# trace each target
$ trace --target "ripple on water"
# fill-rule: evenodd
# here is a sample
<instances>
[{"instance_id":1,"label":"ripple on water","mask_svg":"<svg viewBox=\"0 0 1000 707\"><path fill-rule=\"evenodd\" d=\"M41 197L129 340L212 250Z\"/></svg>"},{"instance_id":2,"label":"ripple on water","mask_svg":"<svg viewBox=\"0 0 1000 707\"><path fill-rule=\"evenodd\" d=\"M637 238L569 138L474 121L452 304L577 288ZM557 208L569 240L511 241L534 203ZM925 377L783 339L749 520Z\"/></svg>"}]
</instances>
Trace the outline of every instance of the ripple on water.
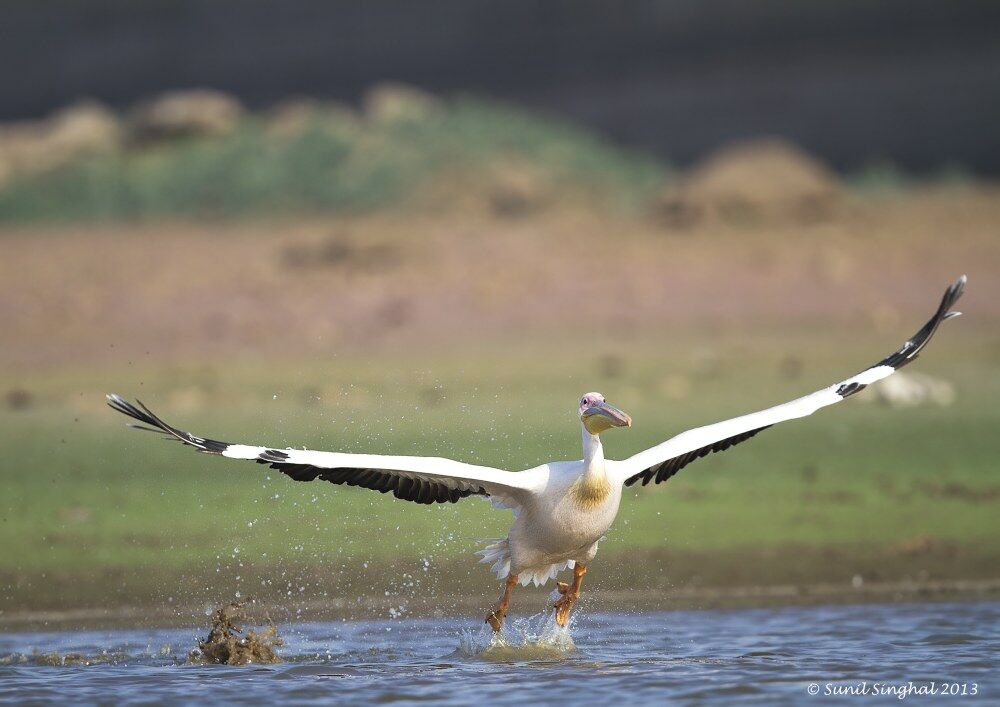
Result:
<instances>
[{"instance_id":1,"label":"ripple on water","mask_svg":"<svg viewBox=\"0 0 1000 707\"><path fill-rule=\"evenodd\" d=\"M941 680L978 684L979 695L1000 695L996 640L989 629L1000 622L1000 602L828 607L752 610L650 612L639 615L577 613L570 631L556 626L549 612L524 619L513 618L498 638L475 618L306 623L281 627L289 644L281 650L282 664L242 666L185 666L186 650L202 631L195 629L141 629L122 631L0 633L0 702L162 702L267 700L286 703L353 704L395 701L464 704L474 701L503 703L551 703L557 694L580 706L627 700L640 705L679 701L726 705L737 702L806 704L808 685Z\"/></svg>"},{"instance_id":2,"label":"ripple on water","mask_svg":"<svg viewBox=\"0 0 1000 707\"><path fill-rule=\"evenodd\" d=\"M782 651L770 651L765 650L761 651L751 651L739 657L743 658L772 659L784 659L794 657L793 653Z\"/></svg>"},{"instance_id":3,"label":"ripple on water","mask_svg":"<svg viewBox=\"0 0 1000 707\"><path fill-rule=\"evenodd\" d=\"M973 644L979 644L986 640L985 637L969 633L936 633L924 637L920 642L925 645L942 646Z\"/></svg>"}]
</instances>

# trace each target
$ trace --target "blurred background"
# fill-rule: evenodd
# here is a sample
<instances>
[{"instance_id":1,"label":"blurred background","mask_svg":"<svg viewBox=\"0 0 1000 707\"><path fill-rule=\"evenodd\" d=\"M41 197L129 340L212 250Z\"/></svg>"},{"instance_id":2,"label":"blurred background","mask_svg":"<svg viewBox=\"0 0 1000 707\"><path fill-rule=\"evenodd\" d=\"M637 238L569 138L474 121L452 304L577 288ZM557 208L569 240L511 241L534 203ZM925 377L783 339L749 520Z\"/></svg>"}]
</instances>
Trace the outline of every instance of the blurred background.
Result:
<instances>
[{"instance_id":1,"label":"blurred background","mask_svg":"<svg viewBox=\"0 0 1000 707\"><path fill-rule=\"evenodd\" d=\"M502 535L510 518L478 500L430 508L203 456L128 429L104 404L105 392L136 396L181 428L222 440L373 453L431 454L517 469L580 454L576 398L595 388L634 415L634 429L606 434L609 456L622 458L683 430L772 405L840 380L895 350L932 313L946 285L968 272L964 317L948 324L915 366L839 406L694 464L663 486L632 490L588 577L591 606L687 606L940 597L997 592L1000 425L1000 6L991 2L820 1L424 2L14 0L0 4L0 578L0 626L201 620L204 608L237 595L266 599L278 617L478 612L496 592L495 579L474 561L479 538ZM541 589L521 601L542 606Z\"/></svg>"}]
</instances>

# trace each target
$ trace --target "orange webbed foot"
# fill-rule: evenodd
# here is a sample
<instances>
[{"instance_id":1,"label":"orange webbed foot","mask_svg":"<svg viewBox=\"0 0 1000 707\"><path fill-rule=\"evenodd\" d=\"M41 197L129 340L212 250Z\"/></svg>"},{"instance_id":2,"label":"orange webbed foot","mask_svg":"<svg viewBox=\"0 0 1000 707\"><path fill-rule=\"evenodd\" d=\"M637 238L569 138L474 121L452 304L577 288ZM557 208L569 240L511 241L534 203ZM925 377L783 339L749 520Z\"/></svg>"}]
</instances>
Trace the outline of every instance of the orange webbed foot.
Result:
<instances>
[{"instance_id":1,"label":"orange webbed foot","mask_svg":"<svg viewBox=\"0 0 1000 707\"><path fill-rule=\"evenodd\" d=\"M586 567L578 562L574 569L574 580L572 585L562 582L557 582L557 590L562 596L554 605L556 622L561 627L565 627L568 623L571 614L577 600L579 599L583 576L586 572Z\"/></svg>"}]
</instances>

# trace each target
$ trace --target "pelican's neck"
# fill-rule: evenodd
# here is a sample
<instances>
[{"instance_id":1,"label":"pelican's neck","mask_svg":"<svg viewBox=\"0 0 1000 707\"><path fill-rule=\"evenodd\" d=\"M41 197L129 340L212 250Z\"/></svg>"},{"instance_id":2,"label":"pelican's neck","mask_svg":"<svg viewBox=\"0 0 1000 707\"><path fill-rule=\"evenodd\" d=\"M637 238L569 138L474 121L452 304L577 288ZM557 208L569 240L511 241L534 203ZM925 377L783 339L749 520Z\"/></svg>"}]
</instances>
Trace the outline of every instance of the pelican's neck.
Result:
<instances>
[{"instance_id":1,"label":"pelican's neck","mask_svg":"<svg viewBox=\"0 0 1000 707\"><path fill-rule=\"evenodd\" d=\"M603 448L599 435L592 434L587 430L585 426L581 425L582 430L584 474L592 477L603 478L605 475L605 468Z\"/></svg>"},{"instance_id":2,"label":"pelican's neck","mask_svg":"<svg viewBox=\"0 0 1000 707\"><path fill-rule=\"evenodd\" d=\"M591 433L583 426L583 471L573 485L572 490L573 496L580 507L584 509L590 509L600 506L609 496L611 492L611 486L606 473L603 449L599 436Z\"/></svg>"}]
</instances>

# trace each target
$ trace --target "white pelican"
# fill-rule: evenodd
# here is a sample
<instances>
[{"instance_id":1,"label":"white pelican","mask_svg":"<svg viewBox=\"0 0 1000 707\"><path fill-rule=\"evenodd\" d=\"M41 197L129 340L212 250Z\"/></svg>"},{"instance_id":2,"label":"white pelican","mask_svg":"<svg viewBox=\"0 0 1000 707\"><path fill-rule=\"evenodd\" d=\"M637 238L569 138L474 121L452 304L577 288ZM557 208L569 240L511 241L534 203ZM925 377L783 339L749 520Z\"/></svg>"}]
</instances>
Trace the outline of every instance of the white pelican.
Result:
<instances>
[{"instance_id":1,"label":"white pelican","mask_svg":"<svg viewBox=\"0 0 1000 707\"><path fill-rule=\"evenodd\" d=\"M499 632L516 583L541 585L565 568L573 568L573 583L556 585L562 596L555 604L556 621L565 626L579 594L586 566L596 555L598 544L616 517L624 486L665 482L687 464L711 453L725 450L780 422L803 417L856 393L914 360L943 321L960 313L949 310L961 295L966 279L964 275L947 289L933 317L896 352L852 377L808 395L765 410L687 431L622 461L605 460L600 434L612 428L631 427L632 419L595 392L582 395L578 404L583 446L583 460L552 462L517 473L440 458L357 454L235 444L198 437L168 425L140 402L135 406L116 395L107 396L110 407L144 424L131 426L164 433L206 453L268 465L298 481L321 480L393 493L396 498L425 504L452 502L471 496L487 496L496 507L511 509L515 518L508 535L478 552L506 584L501 596L485 620Z\"/></svg>"}]
</instances>

